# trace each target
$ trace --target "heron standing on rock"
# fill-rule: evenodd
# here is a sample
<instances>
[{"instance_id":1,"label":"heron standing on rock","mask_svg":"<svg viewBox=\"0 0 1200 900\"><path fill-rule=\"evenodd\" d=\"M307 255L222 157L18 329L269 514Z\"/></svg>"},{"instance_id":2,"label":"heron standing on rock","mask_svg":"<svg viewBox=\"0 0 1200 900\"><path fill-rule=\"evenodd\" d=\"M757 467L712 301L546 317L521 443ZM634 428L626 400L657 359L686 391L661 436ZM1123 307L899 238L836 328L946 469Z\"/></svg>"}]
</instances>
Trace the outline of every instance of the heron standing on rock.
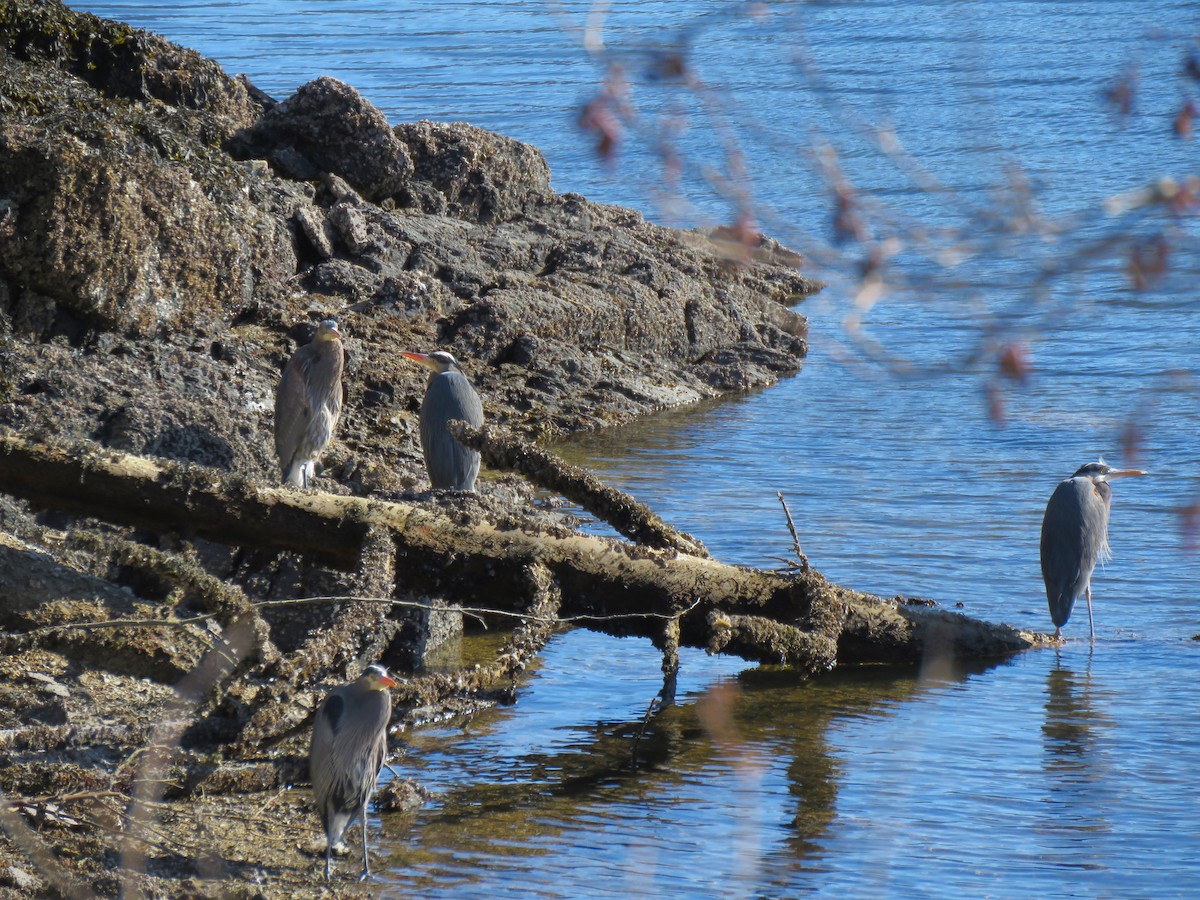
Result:
<instances>
[{"instance_id":1,"label":"heron standing on rock","mask_svg":"<svg viewBox=\"0 0 1200 900\"><path fill-rule=\"evenodd\" d=\"M345 830L357 819L361 819L363 844L363 872L359 879L369 877L367 806L386 756L386 732L391 710L389 688L397 686L382 665L373 664L355 681L332 690L319 706L314 723L309 762L315 802L327 838L325 880L329 881L333 851L345 849L342 839Z\"/></svg>"},{"instance_id":2,"label":"heron standing on rock","mask_svg":"<svg viewBox=\"0 0 1200 900\"><path fill-rule=\"evenodd\" d=\"M1048 502L1042 526L1040 551L1042 571L1052 620L1056 627L1054 638L1061 639L1061 628L1069 619L1075 602L1081 594L1087 601L1091 639L1095 639L1090 593L1090 579L1097 562L1110 557L1107 535L1112 493L1109 481L1120 477L1146 475L1142 470L1117 470L1101 461L1082 466L1069 478L1059 483Z\"/></svg>"},{"instance_id":3,"label":"heron standing on rock","mask_svg":"<svg viewBox=\"0 0 1200 900\"><path fill-rule=\"evenodd\" d=\"M296 351L285 367L277 390L275 402L275 445L285 483L304 488L308 487L315 477L315 461L331 441L340 415L342 403L342 375L345 356L337 321L327 320L321 322L312 341Z\"/></svg>"},{"instance_id":4,"label":"heron standing on rock","mask_svg":"<svg viewBox=\"0 0 1200 900\"><path fill-rule=\"evenodd\" d=\"M404 352L403 357L432 370L420 410L420 433L425 463L432 487L436 490L472 491L480 468L480 453L463 446L450 435L446 424L452 420L462 420L474 427L483 426L483 410L479 396L466 377L454 356L444 350L428 354Z\"/></svg>"}]
</instances>

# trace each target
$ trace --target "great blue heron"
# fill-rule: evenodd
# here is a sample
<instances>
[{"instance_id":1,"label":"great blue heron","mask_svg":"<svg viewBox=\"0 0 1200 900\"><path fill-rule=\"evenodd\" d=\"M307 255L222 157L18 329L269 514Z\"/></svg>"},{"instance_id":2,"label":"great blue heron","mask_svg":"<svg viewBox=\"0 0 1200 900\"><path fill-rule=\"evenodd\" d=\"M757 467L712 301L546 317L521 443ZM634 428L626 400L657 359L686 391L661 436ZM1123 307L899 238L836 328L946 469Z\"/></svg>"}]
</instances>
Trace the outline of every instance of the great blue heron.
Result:
<instances>
[{"instance_id":1,"label":"great blue heron","mask_svg":"<svg viewBox=\"0 0 1200 900\"><path fill-rule=\"evenodd\" d=\"M321 703L315 717L309 760L315 802L327 839L325 879L329 880L333 851L344 847L342 840L345 830L357 819L361 819L363 843L363 879L369 875L367 819L367 806L386 756L386 731L390 716L391 700L388 689L397 685L382 665L369 665L357 680L332 690Z\"/></svg>"},{"instance_id":2,"label":"great blue heron","mask_svg":"<svg viewBox=\"0 0 1200 900\"><path fill-rule=\"evenodd\" d=\"M342 403L342 373L344 365L344 351L337 323L331 319L321 322L312 341L296 351L285 367L277 390L275 404L275 445L285 483L308 488L315 476L315 460L331 441L340 415Z\"/></svg>"},{"instance_id":3,"label":"great blue heron","mask_svg":"<svg viewBox=\"0 0 1200 900\"><path fill-rule=\"evenodd\" d=\"M1048 502L1042 525L1040 551L1042 571L1052 620L1056 626L1055 639L1061 638L1061 628L1069 619L1075 602L1081 594L1087 601L1091 639L1095 639L1090 592L1090 580L1097 562L1110 556L1107 535L1112 493L1108 481L1122 477L1147 474L1140 470L1121 470L1110 467L1102 460L1079 467L1073 476L1059 483Z\"/></svg>"},{"instance_id":4,"label":"great blue heron","mask_svg":"<svg viewBox=\"0 0 1200 900\"><path fill-rule=\"evenodd\" d=\"M446 429L450 420L462 420L475 427L483 425L483 411L480 399L453 356L444 350L428 354L405 352L401 355L432 371L420 409L420 435L427 472L433 488L460 491L473 491L480 465L480 453L459 444Z\"/></svg>"}]
</instances>

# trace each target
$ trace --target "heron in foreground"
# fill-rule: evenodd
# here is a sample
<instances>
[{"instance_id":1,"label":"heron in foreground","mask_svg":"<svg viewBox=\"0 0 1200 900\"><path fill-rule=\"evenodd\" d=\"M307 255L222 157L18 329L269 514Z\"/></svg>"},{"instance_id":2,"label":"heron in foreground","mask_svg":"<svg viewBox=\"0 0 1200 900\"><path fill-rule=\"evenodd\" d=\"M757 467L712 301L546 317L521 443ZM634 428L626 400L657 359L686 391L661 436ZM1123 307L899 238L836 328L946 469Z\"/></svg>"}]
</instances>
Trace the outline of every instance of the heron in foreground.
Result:
<instances>
[{"instance_id":1,"label":"heron in foreground","mask_svg":"<svg viewBox=\"0 0 1200 900\"><path fill-rule=\"evenodd\" d=\"M391 710L389 688L397 686L382 665L369 665L359 679L331 690L316 711L309 761L315 802L327 838L325 880L329 881L333 851L345 849L342 838L346 829L357 819L361 820L363 843L363 870L360 880L369 876L367 806L386 756L386 732Z\"/></svg>"},{"instance_id":2,"label":"heron in foreground","mask_svg":"<svg viewBox=\"0 0 1200 900\"><path fill-rule=\"evenodd\" d=\"M420 412L420 435L427 472L433 488L460 491L472 491L480 468L480 453L459 444L446 429L450 420L463 420L475 428L483 425L483 411L480 399L453 355L442 350L429 354L403 352L404 357L431 370Z\"/></svg>"},{"instance_id":3,"label":"heron in foreground","mask_svg":"<svg viewBox=\"0 0 1200 900\"><path fill-rule=\"evenodd\" d=\"M1146 475L1142 470L1118 470L1101 461L1081 466L1073 476L1059 483L1048 502L1042 526L1040 551L1041 565L1051 617L1056 627L1054 638L1061 639L1061 628L1069 619L1075 602L1082 594L1087 602L1091 640L1095 639L1089 580L1098 561L1110 558L1107 536L1112 491L1108 482L1121 477Z\"/></svg>"},{"instance_id":4,"label":"heron in foreground","mask_svg":"<svg viewBox=\"0 0 1200 900\"><path fill-rule=\"evenodd\" d=\"M315 461L331 441L341 412L344 351L337 323L331 319L321 322L312 341L296 351L284 368L275 398L275 445L285 483L304 488L308 487L315 478Z\"/></svg>"}]
</instances>

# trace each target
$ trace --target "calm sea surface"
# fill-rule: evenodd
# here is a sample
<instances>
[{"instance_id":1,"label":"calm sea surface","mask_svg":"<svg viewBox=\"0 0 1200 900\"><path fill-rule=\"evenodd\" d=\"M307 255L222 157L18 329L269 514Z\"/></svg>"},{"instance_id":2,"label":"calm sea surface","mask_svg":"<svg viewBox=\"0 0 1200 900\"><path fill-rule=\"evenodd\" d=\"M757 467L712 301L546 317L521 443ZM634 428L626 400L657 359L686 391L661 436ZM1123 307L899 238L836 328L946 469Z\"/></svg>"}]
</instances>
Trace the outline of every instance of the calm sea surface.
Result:
<instances>
[{"instance_id":1,"label":"calm sea surface","mask_svg":"<svg viewBox=\"0 0 1200 900\"><path fill-rule=\"evenodd\" d=\"M1195 222L1153 222L1172 241L1171 272L1151 292L1132 293L1120 261L1104 260L1039 290L1038 275L1127 223L1092 215L1105 197L1197 170L1197 145L1171 137L1171 117L1200 86L1181 75L1183 53L1200 33L1200 7L1182 0L757 4L612 0L598 35L631 82L635 115L613 164L601 163L574 121L605 72L579 27L592 3L276 0L75 3L79 7L148 28L213 57L279 98L322 73L350 82L394 120L465 120L537 145L549 159L557 189L639 208L656 221L685 225L734 221L738 196L752 196L759 227L809 255L831 288L810 303L812 353L802 374L767 390L569 442L562 451L636 494L726 560L769 567L790 545L775 491L785 493L810 560L830 578L873 592L923 595L981 618L1049 628L1038 564L1040 515L1056 482L1098 455L1150 469L1154 477L1117 483L1111 536L1114 558L1094 579L1098 642L1088 645L1086 610L1077 608L1064 647L965 671L842 671L812 682L686 652L679 706L657 716L639 738L644 711L659 687L658 657L649 645L575 632L553 640L513 707L411 734L400 766L438 793L417 816L387 818L380 896L454 897L631 895L898 897L1200 897L1199 556L1182 528L1181 511L1200 496L1199 308ZM937 254L907 240L888 277L893 292L862 317L867 335L910 372L863 364L864 343L848 330L859 254L832 252L830 189L817 173L827 143L874 228L917 227L943 251L956 245L946 233L1006 208L998 189L1015 170L1031 185L1038 215L1081 230L1005 236L948 271ZM992 364L974 350L1016 338L1028 342L1033 378L1005 391L1005 425L991 417L984 391ZM1134 113L1122 120L1101 97L1133 65L1138 73ZM871 149L871 128L889 125L912 156L889 159ZM652 149L670 135L683 159L676 190L664 189L664 157ZM670 79L672 54L684 53L695 80L686 89ZM1122 437L1131 421L1141 442L1136 459ZM735 145L745 173L722 178Z\"/></svg>"}]
</instances>

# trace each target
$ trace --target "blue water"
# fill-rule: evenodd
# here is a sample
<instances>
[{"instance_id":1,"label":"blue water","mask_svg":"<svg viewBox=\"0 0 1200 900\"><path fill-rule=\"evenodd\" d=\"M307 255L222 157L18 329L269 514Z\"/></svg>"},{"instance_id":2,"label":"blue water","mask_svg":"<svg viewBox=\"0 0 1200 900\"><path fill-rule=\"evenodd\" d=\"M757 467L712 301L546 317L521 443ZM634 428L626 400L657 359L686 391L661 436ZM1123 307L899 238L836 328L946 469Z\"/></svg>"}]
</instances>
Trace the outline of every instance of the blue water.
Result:
<instances>
[{"instance_id":1,"label":"blue water","mask_svg":"<svg viewBox=\"0 0 1200 900\"><path fill-rule=\"evenodd\" d=\"M1064 647L973 670L841 672L809 683L694 652L685 653L680 705L637 734L658 684L658 655L646 644L575 632L553 640L511 708L411 734L401 766L438 793L417 816L387 818L385 896L583 896L588 895L1008 897L1200 896L1200 738L1196 734L1200 561L1180 517L1200 496L1197 224L1188 216L1117 220L1098 213L1105 198L1197 171L1197 145L1171 136L1171 116L1200 86L1180 75L1183 53L1200 31L1200 7L1190 1L731 3L684 0L589 2L123 2L77 3L195 47L279 98L321 73L344 78L395 120L466 120L537 145L547 156L557 189L636 207L662 223L731 223L748 195L759 227L805 254L830 288L807 304L813 349L802 374L769 389L570 442L564 449L704 541L723 560L770 566L790 545L775 491L785 494L810 561L832 579L869 591L923 595L985 619L1049 628L1036 554L1042 510L1056 482L1099 454L1153 474L1116 483L1111 539L1114 559L1095 576L1096 645L1087 643L1086 609L1077 609ZM856 305L861 250L833 243L830 193L818 160L832 146L876 238L901 238L880 303ZM1043 285L1039 274L1122 229L1172 240L1171 272L1148 293L1130 290L1123 255L1102 255ZM613 162L601 161L573 123L611 60L624 66L636 111ZM997 346L1024 341L1033 364L1027 384L1003 384L1004 425L988 410ZM1032 187L1035 217L1025 234L993 229L988 216L1011 207L1003 187L1014 170ZM1138 99L1130 117L1118 117L1100 94L1136 63ZM603 6L605 56L589 55L572 23ZM655 81L666 46L685 47L692 85ZM675 135L684 165L674 186L654 145L664 132ZM874 130L888 127L911 154L897 162L874 149Z\"/></svg>"}]
</instances>

